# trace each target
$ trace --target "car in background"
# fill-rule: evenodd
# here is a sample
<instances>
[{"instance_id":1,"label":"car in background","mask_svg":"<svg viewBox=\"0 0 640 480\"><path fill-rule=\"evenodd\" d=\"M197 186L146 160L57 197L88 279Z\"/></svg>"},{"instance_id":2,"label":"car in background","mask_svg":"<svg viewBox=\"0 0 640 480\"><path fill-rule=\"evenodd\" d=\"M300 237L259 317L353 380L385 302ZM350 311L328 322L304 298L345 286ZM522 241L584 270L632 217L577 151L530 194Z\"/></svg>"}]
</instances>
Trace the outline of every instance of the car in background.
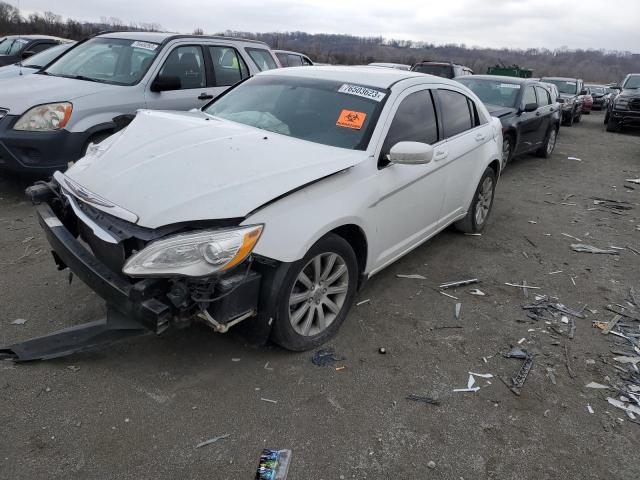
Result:
<instances>
[{"instance_id":1,"label":"car in background","mask_svg":"<svg viewBox=\"0 0 640 480\"><path fill-rule=\"evenodd\" d=\"M529 79L491 75L475 75L459 77L455 79L475 93L483 102L492 116L500 119L503 133L502 154L502 168L506 167L507 163L517 155L533 152L543 158L548 158L552 155L560 125L561 117L559 104L553 101L550 90L543 83Z\"/></svg>"},{"instance_id":2,"label":"car in background","mask_svg":"<svg viewBox=\"0 0 640 480\"><path fill-rule=\"evenodd\" d=\"M555 84L551 83L542 82L539 78L532 78L529 80L539 81L550 91L551 95L551 99L553 103L558 103L559 93L557 86Z\"/></svg>"},{"instance_id":3,"label":"car in background","mask_svg":"<svg viewBox=\"0 0 640 480\"><path fill-rule=\"evenodd\" d=\"M27 172L43 175L66 166L84 155L91 144L96 144L111 134L124 123L121 119L132 118L138 109L187 110L200 107L233 85L263 70L278 68L278 61L267 45L261 42L232 38L145 32L115 32L98 35L82 41L44 69L28 77L3 80L0 94L0 169Z\"/></svg>"},{"instance_id":4,"label":"car in background","mask_svg":"<svg viewBox=\"0 0 640 480\"><path fill-rule=\"evenodd\" d=\"M592 108L598 110L602 110L606 108L608 102L608 98L609 92L607 87L603 85L586 85L587 90L593 99L593 103Z\"/></svg>"},{"instance_id":5,"label":"car in background","mask_svg":"<svg viewBox=\"0 0 640 480\"><path fill-rule=\"evenodd\" d=\"M411 67L411 71L438 76L444 78L452 79L456 77L467 75L473 75L473 71L468 67L450 62L422 61L415 64Z\"/></svg>"},{"instance_id":6,"label":"car in background","mask_svg":"<svg viewBox=\"0 0 640 480\"><path fill-rule=\"evenodd\" d=\"M452 224L465 233L480 233L487 225L500 172L501 126L474 94L458 82L389 69L348 67L316 67L262 72L225 93L198 112L141 112L127 128L118 132L64 173L56 172L53 181L29 189L39 218L58 259L107 301L107 311L124 313L156 332L200 321L220 332L241 321L250 328L266 331L279 346L295 351L310 350L333 338L347 316L360 284Z\"/></svg>"},{"instance_id":7,"label":"car in background","mask_svg":"<svg viewBox=\"0 0 640 480\"><path fill-rule=\"evenodd\" d=\"M587 87L586 92L582 97L583 105L583 114L589 115L590 114L593 107L594 100L591 94L590 93L588 88Z\"/></svg>"},{"instance_id":8,"label":"car in background","mask_svg":"<svg viewBox=\"0 0 640 480\"><path fill-rule=\"evenodd\" d=\"M619 131L626 126L640 126L640 73L634 73L626 76L621 85L621 92L613 98L608 107L604 121L606 125L606 130L610 132L615 132Z\"/></svg>"},{"instance_id":9,"label":"car in background","mask_svg":"<svg viewBox=\"0 0 640 480\"><path fill-rule=\"evenodd\" d=\"M309 66L314 65L314 62L307 56L301 53L297 52L282 50L272 50L275 54L279 61L281 66L284 67Z\"/></svg>"},{"instance_id":10,"label":"car in background","mask_svg":"<svg viewBox=\"0 0 640 480\"><path fill-rule=\"evenodd\" d=\"M62 38L44 35L15 35L5 37L0 43L0 66L10 65L18 62L38 53L60 44L71 41Z\"/></svg>"},{"instance_id":11,"label":"car in background","mask_svg":"<svg viewBox=\"0 0 640 480\"><path fill-rule=\"evenodd\" d=\"M66 43L60 44L45 50L15 64L2 67L0 67L0 80L3 79L29 75L35 73L64 54L68 50L77 42L68 42Z\"/></svg>"},{"instance_id":12,"label":"car in background","mask_svg":"<svg viewBox=\"0 0 640 480\"><path fill-rule=\"evenodd\" d=\"M406 71L410 71L411 69L411 65L402 64L394 63L375 62L373 63L368 64L368 66L373 66L387 68L391 68Z\"/></svg>"},{"instance_id":13,"label":"car in background","mask_svg":"<svg viewBox=\"0 0 640 480\"><path fill-rule=\"evenodd\" d=\"M543 77L539 80L544 83L550 83L556 85L559 93L557 101L562 103L562 121L564 125L571 126L575 123L579 123L583 112L583 97L587 92L584 88L584 83L582 79L569 78L563 77Z\"/></svg>"}]
</instances>

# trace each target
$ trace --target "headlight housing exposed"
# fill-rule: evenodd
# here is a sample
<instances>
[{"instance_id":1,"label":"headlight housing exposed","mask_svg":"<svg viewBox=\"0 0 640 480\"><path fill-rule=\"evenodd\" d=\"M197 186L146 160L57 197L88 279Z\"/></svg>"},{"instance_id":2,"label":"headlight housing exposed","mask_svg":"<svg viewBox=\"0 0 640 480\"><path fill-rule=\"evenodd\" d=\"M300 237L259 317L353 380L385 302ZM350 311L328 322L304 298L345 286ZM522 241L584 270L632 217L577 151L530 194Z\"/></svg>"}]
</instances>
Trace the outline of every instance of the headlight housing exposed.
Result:
<instances>
[{"instance_id":1,"label":"headlight housing exposed","mask_svg":"<svg viewBox=\"0 0 640 480\"><path fill-rule=\"evenodd\" d=\"M62 129L66 126L70 118L72 111L72 104L68 102L61 102L36 106L32 108L20 117L13 128L16 130L29 131L54 131Z\"/></svg>"},{"instance_id":2,"label":"headlight housing exposed","mask_svg":"<svg viewBox=\"0 0 640 480\"><path fill-rule=\"evenodd\" d=\"M181 234L152 242L141 251L131 256L123 267L123 272L127 275L134 277L158 277L177 276L200 277L227 270L240 263L251 253L263 230L263 225L254 225L228 230L206 230L193 233Z\"/></svg>"},{"instance_id":3,"label":"headlight housing exposed","mask_svg":"<svg viewBox=\"0 0 640 480\"><path fill-rule=\"evenodd\" d=\"M625 97L619 97L615 99L614 103L614 107L615 109L624 110L628 110L629 98Z\"/></svg>"}]
</instances>

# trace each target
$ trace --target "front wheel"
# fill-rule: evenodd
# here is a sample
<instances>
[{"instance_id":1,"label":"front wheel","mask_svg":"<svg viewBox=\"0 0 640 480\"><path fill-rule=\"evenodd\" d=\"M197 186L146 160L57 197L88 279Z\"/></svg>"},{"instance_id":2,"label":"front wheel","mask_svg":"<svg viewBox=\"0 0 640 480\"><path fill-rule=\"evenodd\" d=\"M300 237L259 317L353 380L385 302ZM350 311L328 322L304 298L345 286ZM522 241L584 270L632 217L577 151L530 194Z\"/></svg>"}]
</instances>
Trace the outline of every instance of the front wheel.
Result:
<instances>
[{"instance_id":1,"label":"front wheel","mask_svg":"<svg viewBox=\"0 0 640 480\"><path fill-rule=\"evenodd\" d=\"M328 234L313 245L302 259L290 265L277 295L276 316L273 327L272 338L279 345L289 350L302 351L314 348L326 342L334 336L345 319L352 304L356 292L358 280L358 266L356 256L350 244L340 236L333 234Z\"/></svg>"},{"instance_id":2,"label":"front wheel","mask_svg":"<svg viewBox=\"0 0 640 480\"><path fill-rule=\"evenodd\" d=\"M557 136L557 127L552 127L549 132L547 136L545 144L540 147L536 152L537 155L543 158L550 158L552 154L556 144Z\"/></svg>"},{"instance_id":3,"label":"front wheel","mask_svg":"<svg viewBox=\"0 0 640 480\"><path fill-rule=\"evenodd\" d=\"M621 129L620 123L612 119L609 119L608 123L606 125L606 131L609 132L619 132Z\"/></svg>"},{"instance_id":4,"label":"front wheel","mask_svg":"<svg viewBox=\"0 0 640 480\"><path fill-rule=\"evenodd\" d=\"M608 124L609 120L609 114L608 110L605 114L604 119L604 123L605 125Z\"/></svg>"},{"instance_id":5,"label":"front wheel","mask_svg":"<svg viewBox=\"0 0 640 480\"><path fill-rule=\"evenodd\" d=\"M575 123L580 123L583 112L584 111L580 111L580 112L576 118L575 119Z\"/></svg>"},{"instance_id":6,"label":"front wheel","mask_svg":"<svg viewBox=\"0 0 640 480\"><path fill-rule=\"evenodd\" d=\"M487 167L483 174L476 190L470 207L465 218L455 223L455 227L459 230L465 233L479 233L483 231L492 208L497 178L496 174L491 167Z\"/></svg>"},{"instance_id":7,"label":"front wheel","mask_svg":"<svg viewBox=\"0 0 640 480\"><path fill-rule=\"evenodd\" d=\"M503 137L502 154L502 168L504 169L511 159L514 149L515 142L511 135L506 135Z\"/></svg>"}]
</instances>

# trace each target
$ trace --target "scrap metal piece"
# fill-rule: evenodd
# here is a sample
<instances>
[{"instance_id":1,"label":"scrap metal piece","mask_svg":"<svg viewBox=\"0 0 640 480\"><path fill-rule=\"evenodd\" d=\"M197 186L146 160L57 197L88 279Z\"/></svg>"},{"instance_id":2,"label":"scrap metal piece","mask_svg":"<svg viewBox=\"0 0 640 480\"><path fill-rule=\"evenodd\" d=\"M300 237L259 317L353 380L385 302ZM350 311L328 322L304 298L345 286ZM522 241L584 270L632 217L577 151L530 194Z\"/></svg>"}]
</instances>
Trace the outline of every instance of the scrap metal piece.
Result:
<instances>
[{"instance_id":1,"label":"scrap metal piece","mask_svg":"<svg viewBox=\"0 0 640 480\"><path fill-rule=\"evenodd\" d=\"M614 249L602 249L591 245L583 244L571 244L570 247L573 251L584 253L601 254L620 255L620 252Z\"/></svg>"},{"instance_id":2,"label":"scrap metal piece","mask_svg":"<svg viewBox=\"0 0 640 480\"><path fill-rule=\"evenodd\" d=\"M576 376L571 366L568 350L567 344L565 342L564 346L565 360L565 365L568 372L571 378L575 378Z\"/></svg>"},{"instance_id":3,"label":"scrap metal piece","mask_svg":"<svg viewBox=\"0 0 640 480\"><path fill-rule=\"evenodd\" d=\"M558 311L565 314L574 316L578 318L585 318L585 315L581 312L570 308L565 306L564 304L558 303L549 303L548 306L549 307Z\"/></svg>"},{"instance_id":4,"label":"scrap metal piece","mask_svg":"<svg viewBox=\"0 0 640 480\"><path fill-rule=\"evenodd\" d=\"M623 402L620 400L609 397L607 397L607 399L608 403L614 406L627 412L630 412L634 414L640 415L640 407L633 405L627 405Z\"/></svg>"},{"instance_id":5,"label":"scrap metal piece","mask_svg":"<svg viewBox=\"0 0 640 480\"><path fill-rule=\"evenodd\" d=\"M511 384L510 390L519 397L522 389L533 364L533 355L527 353L526 357L520 369L516 375L511 379Z\"/></svg>"},{"instance_id":6,"label":"scrap metal piece","mask_svg":"<svg viewBox=\"0 0 640 480\"><path fill-rule=\"evenodd\" d=\"M506 282L505 281L505 285L519 288L524 289L541 289L541 287L527 285L525 284L523 285Z\"/></svg>"},{"instance_id":7,"label":"scrap metal piece","mask_svg":"<svg viewBox=\"0 0 640 480\"><path fill-rule=\"evenodd\" d=\"M426 277L423 276L418 274L397 274L396 276L397 278L412 279L426 280Z\"/></svg>"},{"instance_id":8,"label":"scrap metal piece","mask_svg":"<svg viewBox=\"0 0 640 480\"><path fill-rule=\"evenodd\" d=\"M640 321L640 315L634 313L634 312L630 311L625 308L618 308L617 309L615 305L607 305L605 308L610 311L619 315L635 320Z\"/></svg>"},{"instance_id":9,"label":"scrap metal piece","mask_svg":"<svg viewBox=\"0 0 640 480\"><path fill-rule=\"evenodd\" d=\"M576 327L575 319L572 316L570 319L570 324L569 331L568 335L569 339L573 339L575 335Z\"/></svg>"},{"instance_id":10,"label":"scrap metal piece","mask_svg":"<svg viewBox=\"0 0 640 480\"><path fill-rule=\"evenodd\" d=\"M613 319L610 322L606 323L606 327L602 330L602 334L609 334L612 330L617 324L622 317L621 315L615 315Z\"/></svg>"},{"instance_id":11,"label":"scrap metal piece","mask_svg":"<svg viewBox=\"0 0 640 480\"><path fill-rule=\"evenodd\" d=\"M455 318L458 319L460 318L461 308L461 303L456 303L455 308Z\"/></svg>"},{"instance_id":12,"label":"scrap metal piece","mask_svg":"<svg viewBox=\"0 0 640 480\"><path fill-rule=\"evenodd\" d=\"M208 445L215 443L220 440L230 437L230 434L225 434L220 436L209 439L197 444L194 448L201 448Z\"/></svg>"},{"instance_id":13,"label":"scrap metal piece","mask_svg":"<svg viewBox=\"0 0 640 480\"><path fill-rule=\"evenodd\" d=\"M478 289L473 289L468 292L472 295L479 296L485 296L486 294L480 290Z\"/></svg>"},{"instance_id":14,"label":"scrap metal piece","mask_svg":"<svg viewBox=\"0 0 640 480\"><path fill-rule=\"evenodd\" d=\"M480 280L476 278L472 278L472 279L463 280L459 281L454 281L441 284L438 288L445 290L445 289L454 288L461 286L471 285L472 284L478 283L481 281Z\"/></svg>"},{"instance_id":15,"label":"scrap metal piece","mask_svg":"<svg viewBox=\"0 0 640 480\"><path fill-rule=\"evenodd\" d=\"M514 347L516 348L512 348L509 352L503 353L503 357L505 358L509 358L526 359L528 354L526 350L520 349L522 348Z\"/></svg>"},{"instance_id":16,"label":"scrap metal piece","mask_svg":"<svg viewBox=\"0 0 640 480\"><path fill-rule=\"evenodd\" d=\"M406 396L406 400L421 402L428 404L436 405L440 405L440 401L431 397L414 394L410 394Z\"/></svg>"},{"instance_id":17,"label":"scrap metal piece","mask_svg":"<svg viewBox=\"0 0 640 480\"><path fill-rule=\"evenodd\" d=\"M454 389L453 392L476 392L480 390L480 387L474 387L472 388L468 388Z\"/></svg>"},{"instance_id":18,"label":"scrap metal piece","mask_svg":"<svg viewBox=\"0 0 640 480\"><path fill-rule=\"evenodd\" d=\"M611 388L607 386L596 382L591 382L586 385L585 384L585 388L598 389L607 389Z\"/></svg>"}]
</instances>

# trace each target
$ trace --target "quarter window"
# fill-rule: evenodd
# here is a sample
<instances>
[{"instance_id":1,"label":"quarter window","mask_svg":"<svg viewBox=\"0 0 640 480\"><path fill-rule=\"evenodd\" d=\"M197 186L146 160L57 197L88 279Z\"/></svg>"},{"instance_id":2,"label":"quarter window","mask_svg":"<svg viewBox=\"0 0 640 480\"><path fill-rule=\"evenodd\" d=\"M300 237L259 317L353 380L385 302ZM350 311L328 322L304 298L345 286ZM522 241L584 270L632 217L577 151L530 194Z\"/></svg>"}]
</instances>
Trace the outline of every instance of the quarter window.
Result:
<instances>
[{"instance_id":1,"label":"quarter window","mask_svg":"<svg viewBox=\"0 0 640 480\"><path fill-rule=\"evenodd\" d=\"M537 104L537 101L534 89L532 86L528 86L524 91L522 105L523 107L531 103Z\"/></svg>"},{"instance_id":2,"label":"quarter window","mask_svg":"<svg viewBox=\"0 0 640 480\"><path fill-rule=\"evenodd\" d=\"M265 49L251 48L247 48L246 50L260 71L268 70L278 68L273 58L269 52Z\"/></svg>"},{"instance_id":3,"label":"quarter window","mask_svg":"<svg viewBox=\"0 0 640 480\"><path fill-rule=\"evenodd\" d=\"M442 117L445 139L459 134L472 128L479 122L476 118L475 105L464 95L458 92L447 90L438 90L439 103L443 118Z\"/></svg>"},{"instance_id":4,"label":"quarter window","mask_svg":"<svg viewBox=\"0 0 640 480\"><path fill-rule=\"evenodd\" d=\"M303 65L302 58L302 57L292 54L288 54L288 61L287 63L289 67L301 66Z\"/></svg>"},{"instance_id":5,"label":"quarter window","mask_svg":"<svg viewBox=\"0 0 640 480\"><path fill-rule=\"evenodd\" d=\"M210 46L209 52L213 66L216 86L229 86L234 84L248 76L248 69L243 60L235 49L230 47L214 46Z\"/></svg>"},{"instance_id":6,"label":"quarter window","mask_svg":"<svg viewBox=\"0 0 640 480\"><path fill-rule=\"evenodd\" d=\"M535 87L538 99L538 106L541 107L549 105L551 101L549 94L547 90L541 87L540 87L535 86L537 87Z\"/></svg>"},{"instance_id":7,"label":"quarter window","mask_svg":"<svg viewBox=\"0 0 640 480\"><path fill-rule=\"evenodd\" d=\"M406 141L420 142L430 144L438 142L438 126L433 102L431 94L429 90L423 90L409 95L403 99L396 112L381 151L382 164L388 163L387 156L394 145L399 142Z\"/></svg>"},{"instance_id":8,"label":"quarter window","mask_svg":"<svg viewBox=\"0 0 640 480\"><path fill-rule=\"evenodd\" d=\"M160 76L173 77L178 77L181 82L181 89L201 88L206 86L206 78L204 62L201 48L197 46L184 46L175 48L170 54L164 64L159 73Z\"/></svg>"}]
</instances>

